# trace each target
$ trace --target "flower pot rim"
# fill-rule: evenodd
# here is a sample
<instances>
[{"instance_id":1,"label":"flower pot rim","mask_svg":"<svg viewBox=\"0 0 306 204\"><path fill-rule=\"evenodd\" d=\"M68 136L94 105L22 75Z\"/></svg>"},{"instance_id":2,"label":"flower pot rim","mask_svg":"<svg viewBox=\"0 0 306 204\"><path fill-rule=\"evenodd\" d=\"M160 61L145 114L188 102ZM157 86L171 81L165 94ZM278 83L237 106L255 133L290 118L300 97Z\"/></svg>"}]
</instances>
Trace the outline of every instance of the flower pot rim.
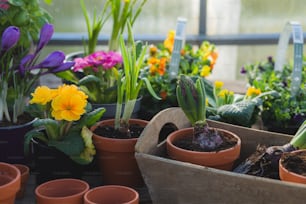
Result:
<instances>
[{"instance_id":1,"label":"flower pot rim","mask_svg":"<svg viewBox=\"0 0 306 204\"><path fill-rule=\"evenodd\" d=\"M237 141L236 145L235 145L230 148L225 149L218 151L194 151L181 148L174 145L170 140L172 136L173 135L178 131L188 131L193 130L193 127L187 127L189 128L185 128L177 130L169 134L166 140L167 144L176 149L177 149L190 153L194 154L199 153L203 154L208 154L225 153L235 148L236 148L241 145L241 140L239 136L238 136L234 133L230 131L224 129L218 128L214 128L208 127L211 129L216 129L218 131L229 133L229 134L234 136L237 140Z\"/></svg>"},{"instance_id":2,"label":"flower pot rim","mask_svg":"<svg viewBox=\"0 0 306 204\"><path fill-rule=\"evenodd\" d=\"M5 166L12 169L16 172L16 176L14 177L10 177L14 179L12 179L7 183L3 185L0 185L0 189L6 188L6 187L11 185L16 182L20 179L21 179L21 174L18 168L15 166L11 164L3 162L0 162L0 166Z\"/></svg>"},{"instance_id":3,"label":"flower pot rim","mask_svg":"<svg viewBox=\"0 0 306 204\"><path fill-rule=\"evenodd\" d=\"M37 118L34 118L28 122L21 124L16 125L4 126L0 126L0 130L12 130L17 128L21 128L25 126L27 126L33 123L34 123L35 120L37 120Z\"/></svg>"},{"instance_id":4,"label":"flower pot rim","mask_svg":"<svg viewBox=\"0 0 306 204\"><path fill-rule=\"evenodd\" d=\"M300 178L304 180L306 180L306 176L301 175L287 169L283 164L283 159L281 159L283 158L279 159L279 168L281 169L288 174L290 174L296 177ZM299 149L301 150L296 150L289 153L297 154L295 153L305 152L306 154L306 149Z\"/></svg>"},{"instance_id":5,"label":"flower pot rim","mask_svg":"<svg viewBox=\"0 0 306 204\"><path fill-rule=\"evenodd\" d=\"M64 198L69 198L77 196L84 194L84 192L87 192L90 188L89 184L87 182L80 179L66 178L62 178L64 179L56 179L45 182L41 184L35 188L35 194L44 199L61 200ZM58 181L62 182L67 181L71 181L80 183L84 185L84 189L81 191L77 193L71 195L58 197L53 197L44 195L39 192L39 189L53 183L60 182Z\"/></svg>"},{"instance_id":6,"label":"flower pot rim","mask_svg":"<svg viewBox=\"0 0 306 204\"><path fill-rule=\"evenodd\" d=\"M93 192L97 190L103 189L114 188L125 190L127 190L135 194L135 198L134 199L129 201L130 202L134 202L138 200L139 198L139 193L134 189L130 187L121 185L105 185L103 186L98 186L91 189L87 191L84 195L84 200L91 202L93 202L88 199L88 195Z\"/></svg>"}]
</instances>

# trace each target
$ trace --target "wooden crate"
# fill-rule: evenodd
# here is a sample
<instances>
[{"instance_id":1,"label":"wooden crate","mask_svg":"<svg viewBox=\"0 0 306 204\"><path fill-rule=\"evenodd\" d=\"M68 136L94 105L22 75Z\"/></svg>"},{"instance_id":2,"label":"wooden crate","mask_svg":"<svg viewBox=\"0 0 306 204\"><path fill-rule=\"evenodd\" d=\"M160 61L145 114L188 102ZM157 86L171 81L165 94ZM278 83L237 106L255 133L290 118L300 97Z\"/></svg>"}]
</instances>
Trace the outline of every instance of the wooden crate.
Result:
<instances>
[{"instance_id":1,"label":"wooden crate","mask_svg":"<svg viewBox=\"0 0 306 204\"><path fill-rule=\"evenodd\" d=\"M180 204L227 203L257 203L279 203L303 203L305 197L306 185L292 183L271 179L239 174L233 172L204 167L184 162L177 161L167 158L165 141L158 143L160 130L165 124L169 123L174 125L179 129L186 127L190 127L190 124L180 108L169 108L158 113L150 122L143 132L136 145L136 151L135 155L151 197L153 203L160 204ZM281 145L286 143L292 139L290 135L281 134L248 128L212 121L208 121L210 126L221 128L234 132L242 139L242 146L240 160L244 159L254 152L258 144L273 145Z\"/></svg>"}]
</instances>

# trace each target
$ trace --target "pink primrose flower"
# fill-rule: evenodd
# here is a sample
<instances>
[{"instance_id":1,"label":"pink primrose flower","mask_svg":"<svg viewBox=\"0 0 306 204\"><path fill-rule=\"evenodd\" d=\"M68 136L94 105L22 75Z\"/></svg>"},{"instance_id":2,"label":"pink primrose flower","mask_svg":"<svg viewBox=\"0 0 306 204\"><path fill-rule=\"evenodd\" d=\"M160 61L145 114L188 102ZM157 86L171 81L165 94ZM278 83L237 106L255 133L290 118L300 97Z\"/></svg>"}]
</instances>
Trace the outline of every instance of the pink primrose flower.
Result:
<instances>
[{"instance_id":1,"label":"pink primrose flower","mask_svg":"<svg viewBox=\"0 0 306 204\"><path fill-rule=\"evenodd\" d=\"M83 58L75 58L74 60L75 64L73 68L74 73L75 72L83 70L84 68L92 66L93 65L89 63L91 62L89 62L87 57Z\"/></svg>"},{"instance_id":2,"label":"pink primrose flower","mask_svg":"<svg viewBox=\"0 0 306 204\"><path fill-rule=\"evenodd\" d=\"M10 6L7 1L8 0L0 0L0 10L3 9L4 10L8 10Z\"/></svg>"}]
</instances>

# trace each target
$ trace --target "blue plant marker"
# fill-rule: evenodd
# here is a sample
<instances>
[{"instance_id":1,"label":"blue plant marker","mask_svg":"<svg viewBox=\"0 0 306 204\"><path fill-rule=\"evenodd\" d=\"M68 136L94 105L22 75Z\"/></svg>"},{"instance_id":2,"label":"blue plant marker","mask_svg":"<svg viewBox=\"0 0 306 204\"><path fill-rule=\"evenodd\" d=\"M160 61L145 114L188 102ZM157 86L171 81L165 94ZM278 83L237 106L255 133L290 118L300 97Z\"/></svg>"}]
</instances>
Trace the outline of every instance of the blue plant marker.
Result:
<instances>
[{"instance_id":1,"label":"blue plant marker","mask_svg":"<svg viewBox=\"0 0 306 204\"><path fill-rule=\"evenodd\" d=\"M292 75L291 92L291 96L293 97L297 94L300 87L302 75L303 57L303 34L302 27L299 22L288 22L285 26L283 32L282 32L278 43L278 47L276 56L275 69L276 71L280 71L282 70L285 63L286 56L286 52L288 47L291 32L293 36L294 52L294 65Z\"/></svg>"},{"instance_id":2,"label":"blue plant marker","mask_svg":"<svg viewBox=\"0 0 306 204\"><path fill-rule=\"evenodd\" d=\"M178 18L175 37L174 46L172 53L171 59L169 67L169 71L170 79L173 79L177 77L178 73L180 58L180 52L182 48L185 38L185 27L187 20L183 18Z\"/></svg>"}]
</instances>

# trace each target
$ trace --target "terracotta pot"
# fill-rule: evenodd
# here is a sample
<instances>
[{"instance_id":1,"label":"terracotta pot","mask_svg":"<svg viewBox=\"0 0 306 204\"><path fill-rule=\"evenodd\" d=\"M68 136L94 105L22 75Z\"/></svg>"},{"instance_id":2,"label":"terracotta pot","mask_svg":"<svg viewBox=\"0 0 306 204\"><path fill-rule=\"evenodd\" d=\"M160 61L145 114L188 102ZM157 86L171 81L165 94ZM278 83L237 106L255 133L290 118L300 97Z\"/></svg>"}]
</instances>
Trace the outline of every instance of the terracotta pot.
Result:
<instances>
[{"instance_id":1,"label":"terracotta pot","mask_svg":"<svg viewBox=\"0 0 306 204\"><path fill-rule=\"evenodd\" d=\"M94 144L97 151L97 159L100 169L102 176L102 180L104 184L121 185L132 187L140 187L144 185L144 182L139 169L134 155L135 153L135 145L138 138L124 139L109 138L94 134L93 139ZM90 129L93 131L99 126L103 126L107 125L112 126L115 124L113 119L108 120L103 120L99 122L94 126ZM148 123L148 121L141 120L137 119L131 119L129 124L139 124L144 128Z\"/></svg>"},{"instance_id":2,"label":"terracotta pot","mask_svg":"<svg viewBox=\"0 0 306 204\"><path fill-rule=\"evenodd\" d=\"M23 198L24 196L25 190L26 192L26 187L28 179L30 174L30 170L28 166L21 164L13 164L14 166L18 168L21 174L21 185L20 189L17 193L16 198L19 199Z\"/></svg>"},{"instance_id":3,"label":"terracotta pot","mask_svg":"<svg viewBox=\"0 0 306 204\"><path fill-rule=\"evenodd\" d=\"M102 186L94 188L86 192L84 196L84 204L92 204L103 203L108 204L106 203L112 204L110 203L123 204L138 204L139 202L139 196L138 192L131 188L125 186L115 185L105 185L107 186Z\"/></svg>"},{"instance_id":4,"label":"terracotta pot","mask_svg":"<svg viewBox=\"0 0 306 204\"><path fill-rule=\"evenodd\" d=\"M224 170L231 170L234 162L240 155L241 141L239 137L233 133L226 130L219 129L215 128L216 129L223 134L225 134L228 136L235 137L237 140L237 144L232 148L219 151L209 152L202 152L186 150L173 145L173 142L183 138L189 137L193 137L193 128L185 128L176 131L172 133L168 136L166 141L167 147L167 151L170 158L181 161L188 162L199 165L211 167Z\"/></svg>"},{"instance_id":5,"label":"terracotta pot","mask_svg":"<svg viewBox=\"0 0 306 204\"><path fill-rule=\"evenodd\" d=\"M49 181L42 184L36 187L35 191L36 201L37 204L53 204L57 203L74 204L83 204L83 197L85 193L89 190L89 185L87 182L77 179L57 179L55 180Z\"/></svg>"},{"instance_id":6,"label":"terracotta pot","mask_svg":"<svg viewBox=\"0 0 306 204\"><path fill-rule=\"evenodd\" d=\"M21 176L20 172L16 166L6 163L0 162L0 203L3 204L14 204L16 196L16 193L19 191L21 183Z\"/></svg>"},{"instance_id":7,"label":"terracotta pot","mask_svg":"<svg viewBox=\"0 0 306 204\"><path fill-rule=\"evenodd\" d=\"M286 181L298 183L306 184L306 176L301 175L288 170L283 164L285 156L287 154L287 155L294 154L304 153L306 156L306 150L296 150L298 151L293 151L293 152L283 154L280 160L279 161L279 174L280 178L282 181Z\"/></svg>"}]
</instances>

